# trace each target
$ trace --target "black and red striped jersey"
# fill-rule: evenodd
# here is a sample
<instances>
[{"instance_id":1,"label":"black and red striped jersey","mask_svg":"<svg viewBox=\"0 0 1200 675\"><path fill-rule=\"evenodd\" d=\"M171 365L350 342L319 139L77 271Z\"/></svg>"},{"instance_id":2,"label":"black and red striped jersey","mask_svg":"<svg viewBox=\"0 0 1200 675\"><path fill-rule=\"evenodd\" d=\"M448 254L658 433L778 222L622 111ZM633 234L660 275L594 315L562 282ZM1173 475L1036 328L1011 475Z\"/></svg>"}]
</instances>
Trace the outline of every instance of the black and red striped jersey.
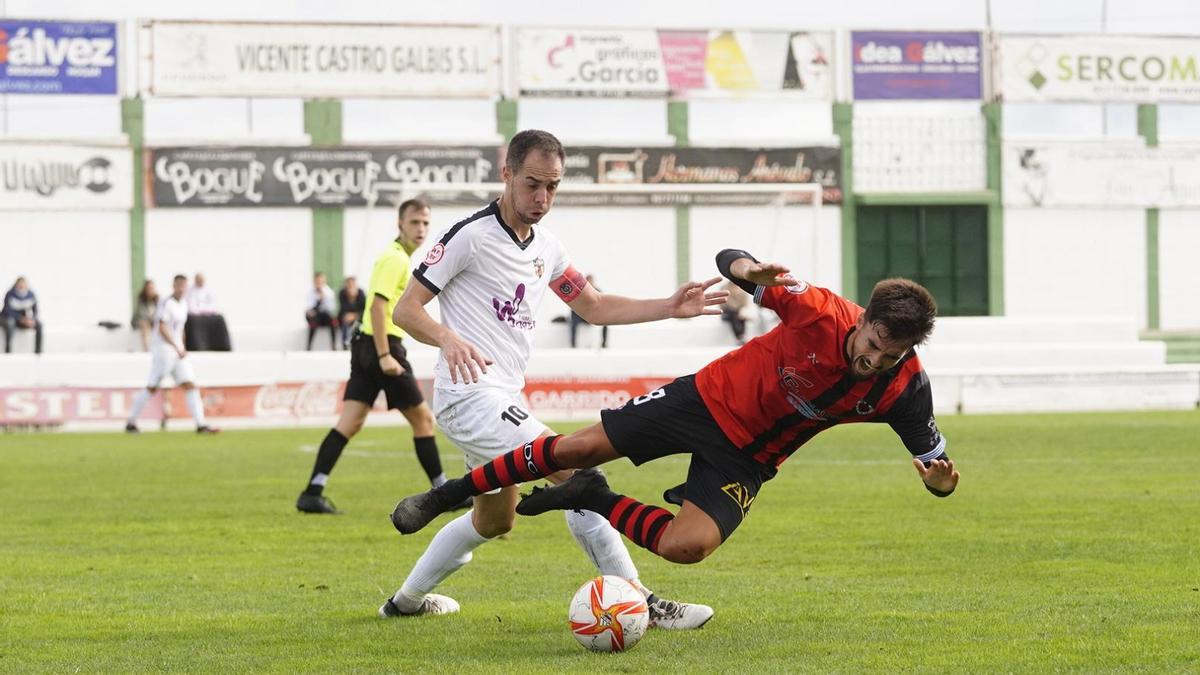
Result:
<instances>
[{"instance_id":1,"label":"black and red striped jersey","mask_svg":"<svg viewBox=\"0 0 1200 675\"><path fill-rule=\"evenodd\" d=\"M732 443L761 464L776 468L817 433L839 424L862 422L889 423L913 456L925 462L942 457L946 444L933 415L930 381L913 349L896 366L869 379L854 379L846 355L846 346L863 308L823 288L800 282L797 286L756 287L754 301L776 312L782 321L776 328L704 367L696 376L696 386L711 415Z\"/></svg>"}]
</instances>

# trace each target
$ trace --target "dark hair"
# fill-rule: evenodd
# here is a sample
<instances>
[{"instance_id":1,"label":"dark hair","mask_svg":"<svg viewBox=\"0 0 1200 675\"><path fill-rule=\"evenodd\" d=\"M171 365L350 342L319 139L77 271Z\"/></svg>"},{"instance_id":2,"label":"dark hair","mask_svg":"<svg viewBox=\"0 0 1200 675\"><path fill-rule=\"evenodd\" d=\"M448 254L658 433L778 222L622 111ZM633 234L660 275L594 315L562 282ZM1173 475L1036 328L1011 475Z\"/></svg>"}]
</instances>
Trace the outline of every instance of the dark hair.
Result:
<instances>
[{"instance_id":1,"label":"dark hair","mask_svg":"<svg viewBox=\"0 0 1200 675\"><path fill-rule=\"evenodd\" d=\"M398 208L398 218L402 221L408 209L426 210L430 210L430 205L424 200L420 198L412 198L401 203Z\"/></svg>"},{"instance_id":2,"label":"dark hair","mask_svg":"<svg viewBox=\"0 0 1200 675\"><path fill-rule=\"evenodd\" d=\"M553 135L548 132L534 129L518 132L508 144L505 164L514 173L518 172L530 152L535 150L556 156L565 163L565 153L562 143Z\"/></svg>"},{"instance_id":3,"label":"dark hair","mask_svg":"<svg viewBox=\"0 0 1200 675\"><path fill-rule=\"evenodd\" d=\"M182 274L176 274L174 277L173 281L177 281L182 280L186 282L188 278L187 277L186 275Z\"/></svg>"},{"instance_id":4,"label":"dark hair","mask_svg":"<svg viewBox=\"0 0 1200 675\"><path fill-rule=\"evenodd\" d=\"M880 281L875 285L865 312L865 321L869 324L879 323L884 338L904 344L917 345L924 343L932 332L937 312L936 302L928 290L916 282L903 278L891 278Z\"/></svg>"},{"instance_id":5,"label":"dark hair","mask_svg":"<svg viewBox=\"0 0 1200 675\"><path fill-rule=\"evenodd\" d=\"M152 279L145 279L141 290L138 295L138 301L149 301L158 299L157 293L152 295L148 294L149 286L154 283Z\"/></svg>"}]
</instances>

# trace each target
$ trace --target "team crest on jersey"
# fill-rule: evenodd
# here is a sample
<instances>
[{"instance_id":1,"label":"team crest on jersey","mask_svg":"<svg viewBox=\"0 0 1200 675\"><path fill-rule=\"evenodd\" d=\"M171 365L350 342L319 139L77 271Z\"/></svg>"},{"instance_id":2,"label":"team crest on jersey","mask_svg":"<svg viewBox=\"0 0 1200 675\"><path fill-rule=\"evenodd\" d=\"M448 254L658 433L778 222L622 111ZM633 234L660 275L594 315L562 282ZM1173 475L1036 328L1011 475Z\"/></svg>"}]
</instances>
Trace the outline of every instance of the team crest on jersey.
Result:
<instances>
[{"instance_id":1,"label":"team crest on jersey","mask_svg":"<svg viewBox=\"0 0 1200 675\"><path fill-rule=\"evenodd\" d=\"M870 415L875 411L875 407L865 400L859 400L854 408L857 415L864 416Z\"/></svg>"},{"instance_id":2,"label":"team crest on jersey","mask_svg":"<svg viewBox=\"0 0 1200 675\"><path fill-rule=\"evenodd\" d=\"M431 266L438 264L444 256L445 248L443 244L439 242L430 249L424 261L425 264Z\"/></svg>"},{"instance_id":3,"label":"team crest on jersey","mask_svg":"<svg viewBox=\"0 0 1200 675\"><path fill-rule=\"evenodd\" d=\"M544 259L540 257L533 261L534 270L536 277L540 279L544 272Z\"/></svg>"}]
</instances>

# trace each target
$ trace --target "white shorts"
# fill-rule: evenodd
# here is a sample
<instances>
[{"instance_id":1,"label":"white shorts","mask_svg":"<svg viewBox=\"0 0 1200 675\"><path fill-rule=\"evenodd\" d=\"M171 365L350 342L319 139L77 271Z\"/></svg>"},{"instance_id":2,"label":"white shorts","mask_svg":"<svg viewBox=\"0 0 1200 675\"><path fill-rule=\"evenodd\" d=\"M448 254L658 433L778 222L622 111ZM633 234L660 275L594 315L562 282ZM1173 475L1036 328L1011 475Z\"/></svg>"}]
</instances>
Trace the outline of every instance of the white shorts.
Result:
<instances>
[{"instance_id":1,"label":"white shorts","mask_svg":"<svg viewBox=\"0 0 1200 675\"><path fill-rule=\"evenodd\" d=\"M457 391L434 389L433 409L438 427L463 452L468 470L482 465L537 438L548 431L548 427L530 414L521 394L490 387Z\"/></svg>"},{"instance_id":2,"label":"white shorts","mask_svg":"<svg viewBox=\"0 0 1200 675\"><path fill-rule=\"evenodd\" d=\"M158 388L162 380L167 374L171 375L176 386L195 381L190 359L186 358L181 359L176 352L169 350L153 350L152 365L147 384L149 388Z\"/></svg>"}]
</instances>

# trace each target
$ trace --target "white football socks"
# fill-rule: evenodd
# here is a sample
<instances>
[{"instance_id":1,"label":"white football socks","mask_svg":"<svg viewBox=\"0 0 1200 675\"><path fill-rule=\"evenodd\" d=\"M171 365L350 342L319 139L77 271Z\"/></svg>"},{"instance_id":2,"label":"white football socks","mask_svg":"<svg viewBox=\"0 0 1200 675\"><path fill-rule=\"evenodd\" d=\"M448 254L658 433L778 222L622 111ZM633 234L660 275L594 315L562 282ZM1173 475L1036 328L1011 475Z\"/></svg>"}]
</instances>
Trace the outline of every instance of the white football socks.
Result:
<instances>
[{"instance_id":1,"label":"white football socks","mask_svg":"<svg viewBox=\"0 0 1200 675\"><path fill-rule=\"evenodd\" d=\"M147 388L142 388L133 397L131 413L127 421L131 424L135 424L145 406L153 394Z\"/></svg>"},{"instance_id":2,"label":"white football socks","mask_svg":"<svg viewBox=\"0 0 1200 675\"><path fill-rule=\"evenodd\" d=\"M196 423L197 427L201 427L205 425L205 420L203 406L201 399L200 392L197 388L193 387L186 390L185 398L187 407Z\"/></svg>"},{"instance_id":3,"label":"white football socks","mask_svg":"<svg viewBox=\"0 0 1200 675\"><path fill-rule=\"evenodd\" d=\"M621 537L607 519L594 512L585 510L579 511L568 510L564 512L569 529L577 542L594 564L601 574L618 576L636 582L638 578L638 571Z\"/></svg>"},{"instance_id":4,"label":"white football socks","mask_svg":"<svg viewBox=\"0 0 1200 675\"><path fill-rule=\"evenodd\" d=\"M393 601L403 613L416 612L420 607L425 595L430 592L445 579L472 559L472 550L489 540L478 533L472 524L472 512L468 511L443 527L434 537L400 588L393 596Z\"/></svg>"}]
</instances>

